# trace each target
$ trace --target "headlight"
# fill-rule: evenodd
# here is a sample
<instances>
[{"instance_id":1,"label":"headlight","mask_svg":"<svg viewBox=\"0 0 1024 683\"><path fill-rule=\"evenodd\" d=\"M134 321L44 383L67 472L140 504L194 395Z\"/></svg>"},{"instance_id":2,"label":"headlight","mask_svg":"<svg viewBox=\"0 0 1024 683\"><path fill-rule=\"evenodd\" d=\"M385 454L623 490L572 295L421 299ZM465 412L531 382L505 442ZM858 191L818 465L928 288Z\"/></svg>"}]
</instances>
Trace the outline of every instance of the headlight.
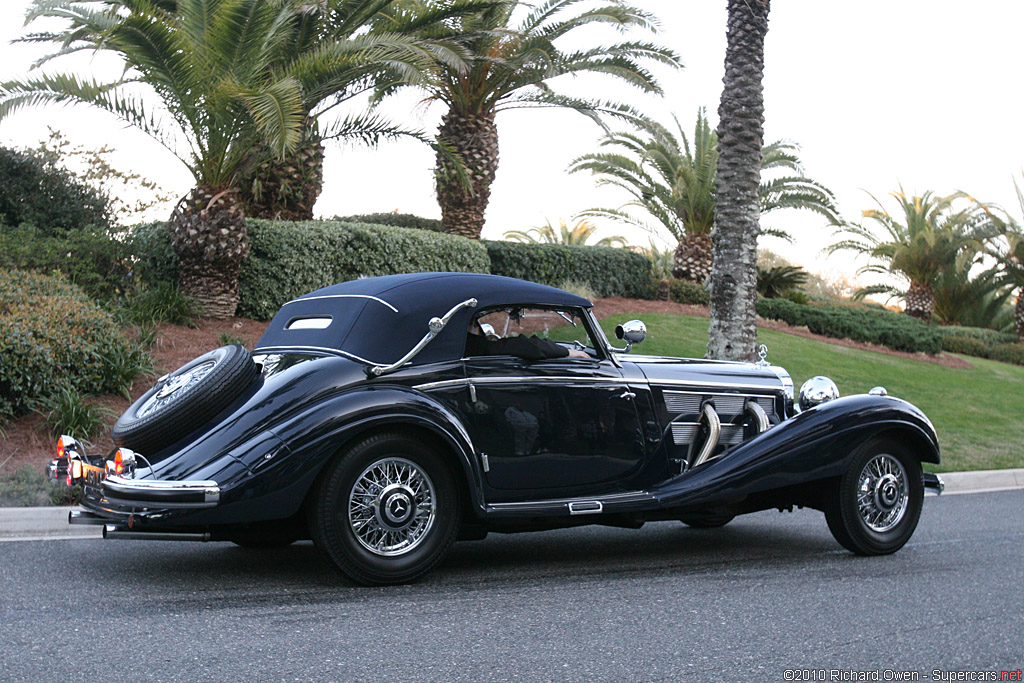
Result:
<instances>
[{"instance_id":1,"label":"headlight","mask_svg":"<svg viewBox=\"0 0 1024 683\"><path fill-rule=\"evenodd\" d=\"M839 398L840 394L836 384L829 378L822 376L817 376L809 379L801 386L799 394L799 406L801 410L806 410L812 408L825 402Z\"/></svg>"}]
</instances>

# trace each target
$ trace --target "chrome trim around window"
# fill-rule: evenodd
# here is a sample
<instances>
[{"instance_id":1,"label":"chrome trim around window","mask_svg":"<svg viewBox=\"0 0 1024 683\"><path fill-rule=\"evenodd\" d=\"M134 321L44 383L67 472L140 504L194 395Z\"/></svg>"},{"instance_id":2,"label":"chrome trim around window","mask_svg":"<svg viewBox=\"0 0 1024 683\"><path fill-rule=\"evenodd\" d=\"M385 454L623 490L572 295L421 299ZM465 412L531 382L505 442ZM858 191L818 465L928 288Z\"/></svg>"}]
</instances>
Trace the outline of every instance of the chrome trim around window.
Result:
<instances>
[{"instance_id":1,"label":"chrome trim around window","mask_svg":"<svg viewBox=\"0 0 1024 683\"><path fill-rule=\"evenodd\" d=\"M296 302L317 300L321 299L342 298L356 298L372 300L382 304L392 310L393 312L398 313L398 309L388 302L375 296L356 294L337 294L335 295L324 295L308 297L302 297L288 301L283 305L285 306Z\"/></svg>"}]
</instances>

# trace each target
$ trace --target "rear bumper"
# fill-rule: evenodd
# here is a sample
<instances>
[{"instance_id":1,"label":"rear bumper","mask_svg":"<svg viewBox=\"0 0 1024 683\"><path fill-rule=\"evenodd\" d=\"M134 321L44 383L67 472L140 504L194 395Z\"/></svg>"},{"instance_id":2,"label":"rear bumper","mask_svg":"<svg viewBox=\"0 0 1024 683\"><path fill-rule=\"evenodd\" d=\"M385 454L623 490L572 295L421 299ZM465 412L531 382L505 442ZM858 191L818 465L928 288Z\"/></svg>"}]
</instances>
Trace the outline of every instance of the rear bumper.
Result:
<instances>
[{"instance_id":1,"label":"rear bumper","mask_svg":"<svg viewBox=\"0 0 1024 683\"><path fill-rule=\"evenodd\" d=\"M208 480L196 481L135 480L112 475L104 479L101 485L103 496L110 502L120 506L170 508L203 508L214 507L219 504L221 491L217 482Z\"/></svg>"}]
</instances>

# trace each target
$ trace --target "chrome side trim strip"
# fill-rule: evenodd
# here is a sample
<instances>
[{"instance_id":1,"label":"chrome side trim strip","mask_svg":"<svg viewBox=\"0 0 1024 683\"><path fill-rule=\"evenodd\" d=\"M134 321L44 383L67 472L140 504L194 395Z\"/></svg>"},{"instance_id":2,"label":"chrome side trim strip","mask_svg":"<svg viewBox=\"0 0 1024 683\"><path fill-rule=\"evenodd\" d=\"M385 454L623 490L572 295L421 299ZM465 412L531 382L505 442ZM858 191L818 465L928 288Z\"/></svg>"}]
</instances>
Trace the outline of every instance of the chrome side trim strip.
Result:
<instances>
[{"instance_id":1,"label":"chrome side trim strip","mask_svg":"<svg viewBox=\"0 0 1024 683\"><path fill-rule=\"evenodd\" d=\"M553 508L564 507L566 514L593 514L593 510L587 510L587 506L600 506L603 512L604 506L625 503L652 501L654 498L648 491L637 491L599 496L583 497L502 503L487 504L487 512L516 512L549 511ZM573 509L579 510L574 513Z\"/></svg>"},{"instance_id":2,"label":"chrome side trim strip","mask_svg":"<svg viewBox=\"0 0 1024 683\"><path fill-rule=\"evenodd\" d=\"M648 381L653 387L670 386L690 387L694 389L700 389L706 387L719 387L733 389L738 391L767 392L769 393L778 391L782 386L781 382L777 385L742 385L729 382L703 381L668 379L654 379ZM703 392L706 393L716 393L714 392Z\"/></svg>"},{"instance_id":3,"label":"chrome side trim strip","mask_svg":"<svg viewBox=\"0 0 1024 683\"><path fill-rule=\"evenodd\" d=\"M477 377L470 379L456 379L413 385L415 389L423 391L463 386L469 384L505 384L529 382L534 383L563 384L580 383L593 384L597 383L618 384L646 385L647 381L637 381L614 377L603 378L599 377L583 377L561 376L554 377L536 376L509 376L507 377Z\"/></svg>"},{"instance_id":4,"label":"chrome side trim strip","mask_svg":"<svg viewBox=\"0 0 1024 683\"><path fill-rule=\"evenodd\" d=\"M345 357L369 365L374 365L375 363L345 351L326 347L289 345L290 346L283 346L261 347L253 350L252 355L258 355L268 353L276 353L292 351L314 351L321 352L336 356Z\"/></svg>"},{"instance_id":5,"label":"chrome side trim strip","mask_svg":"<svg viewBox=\"0 0 1024 683\"><path fill-rule=\"evenodd\" d=\"M342 298L358 298L372 300L382 304L391 309L393 312L398 313L398 309L388 302L375 296L370 295L350 294L342 294L338 295L325 295L310 297L302 297L286 302L284 306L301 301L308 301L321 299Z\"/></svg>"}]
</instances>

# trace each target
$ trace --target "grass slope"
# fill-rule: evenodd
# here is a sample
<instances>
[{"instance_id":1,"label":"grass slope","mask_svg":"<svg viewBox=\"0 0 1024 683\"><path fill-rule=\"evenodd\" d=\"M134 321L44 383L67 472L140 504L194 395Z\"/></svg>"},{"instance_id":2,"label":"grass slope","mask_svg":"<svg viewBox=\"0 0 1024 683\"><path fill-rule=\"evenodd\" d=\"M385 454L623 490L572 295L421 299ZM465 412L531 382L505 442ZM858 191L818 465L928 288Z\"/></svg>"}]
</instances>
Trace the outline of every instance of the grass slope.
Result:
<instances>
[{"instance_id":1,"label":"grass slope","mask_svg":"<svg viewBox=\"0 0 1024 683\"><path fill-rule=\"evenodd\" d=\"M837 346L776 331L758 329L758 341L769 346L769 362L785 367L791 374L797 388L807 379L815 375L826 375L836 382L842 395L865 393L874 386L883 385L891 394L914 403L926 413L936 427L941 447L942 465L928 468L934 471L952 471L1024 467L1024 446L1020 437L1021 418L1024 413L1024 368L970 357L971 369L955 369L880 353ZM645 354L702 357L706 350L708 321L704 318L663 314L644 314L643 319L648 328L648 338L637 351ZM616 315L602 321L602 326L610 339L614 339L614 326L634 316Z\"/></svg>"}]
</instances>

